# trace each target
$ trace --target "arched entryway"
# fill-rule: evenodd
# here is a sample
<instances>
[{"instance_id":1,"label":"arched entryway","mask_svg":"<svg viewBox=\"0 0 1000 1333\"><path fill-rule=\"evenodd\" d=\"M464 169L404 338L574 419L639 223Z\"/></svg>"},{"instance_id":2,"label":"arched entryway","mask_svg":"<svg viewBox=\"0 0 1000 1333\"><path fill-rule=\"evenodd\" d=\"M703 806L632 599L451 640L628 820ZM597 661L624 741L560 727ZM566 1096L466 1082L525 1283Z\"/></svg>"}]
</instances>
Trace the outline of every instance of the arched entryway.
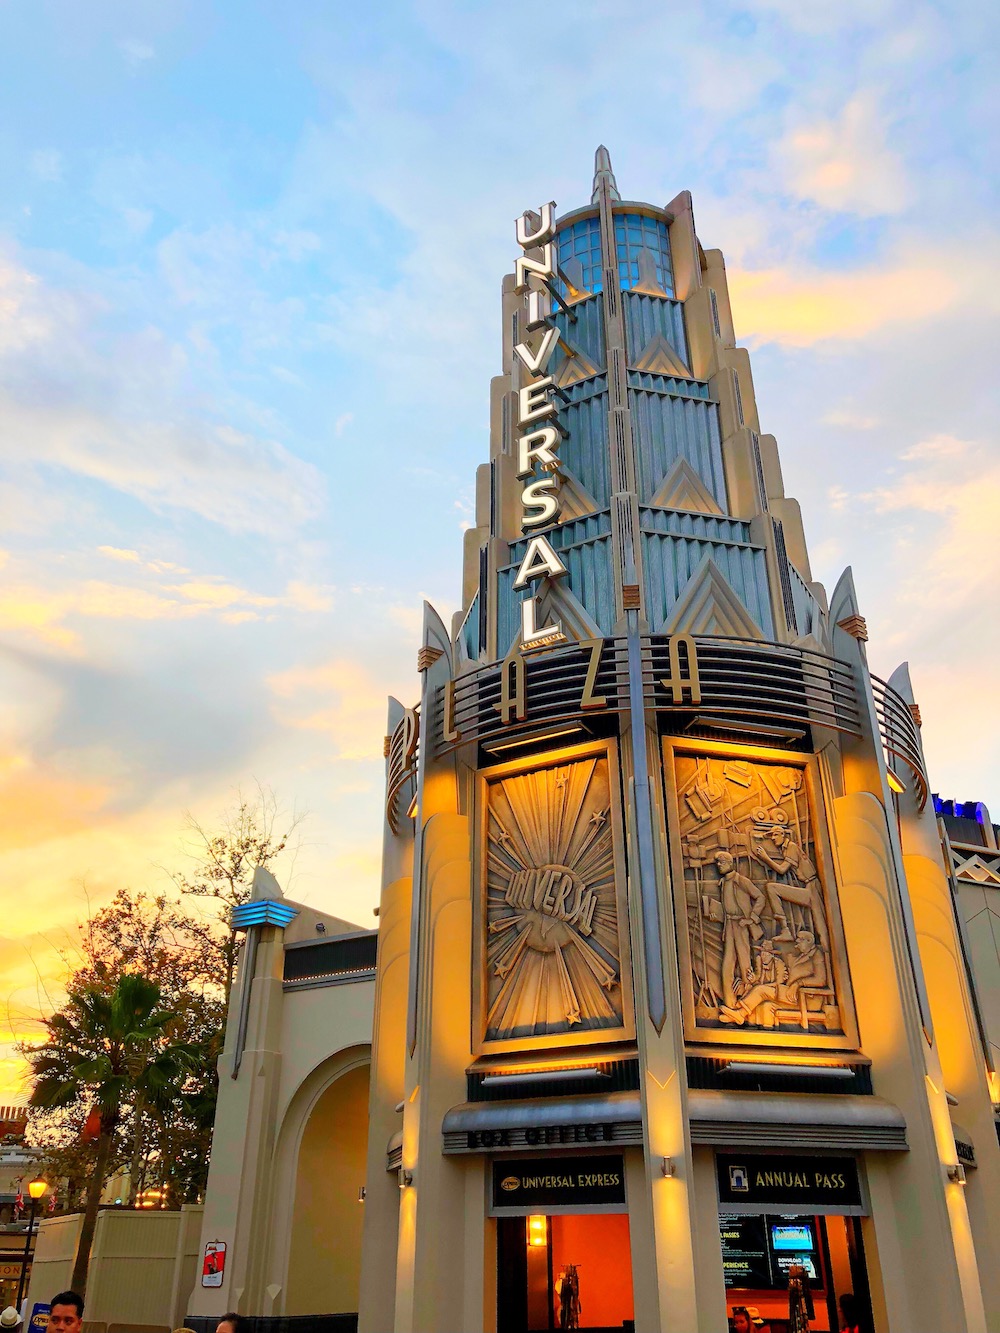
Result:
<instances>
[{"instance_id":1,"label":"arched entryway","mask_svg":"<svg viewBox=\"0 0 1000 1333\"><path fill-rule=\"evenodd\" d=\"M289 1315L357 1312L361 1253L363 1209L358 1193L365 1182L368 1120L369 1067L366 1063L343 1072L316 1098L300 1138L292 1212L291 1238L288 1259L285 1313Z\"/></svg>"}]
</instances>

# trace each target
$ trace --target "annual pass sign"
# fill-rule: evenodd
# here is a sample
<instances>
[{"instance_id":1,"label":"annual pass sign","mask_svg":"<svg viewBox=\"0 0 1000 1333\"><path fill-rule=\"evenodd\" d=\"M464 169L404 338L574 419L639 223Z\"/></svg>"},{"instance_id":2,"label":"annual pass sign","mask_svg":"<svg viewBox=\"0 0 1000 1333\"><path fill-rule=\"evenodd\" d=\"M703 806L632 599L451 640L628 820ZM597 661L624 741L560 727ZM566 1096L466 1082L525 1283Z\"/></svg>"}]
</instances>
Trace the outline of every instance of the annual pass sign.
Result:
<instances>
[{"instance_id":1,"label":"annual pass sign","mask_svg":"<svg viewBox=\"0 0 1000 1333\"><path fill-rule=\"evenodd\" d=\"M747 1212L760 1210L768 1212L815 1211L858 1213L864 1212L857 1162L850 1157L768 1155L719 1153L716 1158L720 1207L724 1212L732 1208Z\"/></svg>"}]
</instances>

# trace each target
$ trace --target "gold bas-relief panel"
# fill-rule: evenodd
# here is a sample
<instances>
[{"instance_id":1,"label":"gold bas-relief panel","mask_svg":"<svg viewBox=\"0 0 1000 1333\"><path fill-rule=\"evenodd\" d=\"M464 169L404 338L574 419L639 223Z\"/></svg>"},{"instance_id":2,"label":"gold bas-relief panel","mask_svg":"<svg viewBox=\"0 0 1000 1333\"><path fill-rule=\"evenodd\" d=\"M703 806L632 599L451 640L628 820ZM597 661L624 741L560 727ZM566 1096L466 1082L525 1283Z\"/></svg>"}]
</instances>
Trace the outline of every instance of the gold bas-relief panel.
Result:
<instances>
[{"instance_id":1,"label":"gold bas-relief panel","mask_svg":"<svg viewBox=\"0 0 1000 1333\"><path fill-rule=\"evenodd\" d=\"M484 1043L534 1047L606 1040L631 1035L632 1021L616 778L608 749L602 746L583 754L575 750L541 767L515 769L511 764L486 776L484 787L483 872L485 891L480 930L480 1029Z\"/></svg>"},{"instance_id":2,"label":"gold bas-relief panel","mask_svg":"<svg viewBox=\"0 0 1000 1333\"><path fill-rule=\"evenodd\" d=\"M806 765L714 753L693 753L676 750L673 755L676 837L683 874L683 954L690 979L684 986L688 1036L701 1040L763 1044L843 1046L856 1043L842 933L821 865L825 858L817 842L812 787Z\"/></svg>"}]
</instances>

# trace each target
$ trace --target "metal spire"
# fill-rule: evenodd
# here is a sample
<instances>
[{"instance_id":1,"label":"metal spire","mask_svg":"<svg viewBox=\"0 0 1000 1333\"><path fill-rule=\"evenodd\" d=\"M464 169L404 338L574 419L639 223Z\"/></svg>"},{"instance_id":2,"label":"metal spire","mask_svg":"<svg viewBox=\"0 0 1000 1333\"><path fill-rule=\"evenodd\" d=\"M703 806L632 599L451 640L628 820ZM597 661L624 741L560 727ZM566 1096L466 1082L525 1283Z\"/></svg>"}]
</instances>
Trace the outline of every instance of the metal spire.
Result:
<instances>
[{"instance_id":1,"label":"metal spire","mask_svg":"<svg viewBox=\"0 0 1000 1333\"><path fill-rule=\"evenodd\" d=\"M592 203L596 204L599 200L600 187L602 180L607 182L611 200L620 201L621 197L615 179L608 150L604 145L600 145L595 154L595 171L593 184Z\"/></svg>"}]
</instances>

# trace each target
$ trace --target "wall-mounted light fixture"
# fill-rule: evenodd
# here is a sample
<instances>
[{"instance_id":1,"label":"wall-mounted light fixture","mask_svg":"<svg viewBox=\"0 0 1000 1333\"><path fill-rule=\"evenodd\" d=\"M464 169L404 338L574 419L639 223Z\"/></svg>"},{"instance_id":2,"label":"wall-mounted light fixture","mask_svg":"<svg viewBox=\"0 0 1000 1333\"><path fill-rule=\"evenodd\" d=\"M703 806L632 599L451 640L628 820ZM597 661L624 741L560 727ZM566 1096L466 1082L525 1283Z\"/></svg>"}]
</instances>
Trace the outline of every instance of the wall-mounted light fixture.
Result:
<instances>
[{"instance_id":1,"label":"wall-mounted light fixture","mask_svg":"<svg viewBox=\"0 0 1000 1333\"><path fill-rule=\"evenodd\" d=\"M366 1187L363 1185L359 1187L358 1194L358 1204L364 1204L366 1197Z\"/></svg>"},{"instance_id":2,"label":"wall-mounted light fixture","mask_svg":"<svg viewBox=\"0 0 1000 1333\"><path fill-rule=\"evenodd\" d=\"M412 1185L413 1181L413 1172L405 1168L400 1168L398 1175L399 1188L402 1190Z\"/></svg>"},{"instance_id":3,"label":"wall-mounted light fixture","mask_svg":"<svg viewBox=\"0 0 1000 1333\"><path fill-rule=\"evenodd\" d=\"M527 1220L527 1243L529 1247L545 1247L548 1241L547 1230L547 1218L543 1215L530 1215Z\"/></svg>"},{"instance_id":4,"label":"wall-mounted light fixture","mask_svg":"<svg viewBox=\"0 0 1000 1333\"><path fill-rule=\"evenodd\" d=\"M501 1074L487 1074L482 1078L482 1087L516 1086L554 1081L601 1080L609 1077L605 1072L593 1066L570 1069L544 1070L516 1072Z\"/></svg>"},{"instance_id":5,"label":"wall-mounted light fixture","mask_svg":"<svg viewBox=\"0 0 1000 1333\"><path fill-rule=\"evenodd\" d=\"M964 1186L967 1182L965 1167L961 1163L949 1164L947 1170L947 1177L950 1182L959 1184Z\"/></svg>"},{"instance_id":6,"label":"wall-mounted light fixture","mask_svg":"<svg viewBox=\"0 0 1000 1333\"><path fill-rule=\"evenodd\" d=\"M664 1178L671 1178L675 1176L676 1172L676 1166L674 1160L670 1157L665 1156L661 1158L661 1173Z\"/></svg>"},{"instance_id":7,"label":"wall-mounted light fixture","mask_svg":"<svg viewBox=\"0 0 1000 1333\"><path fill-rule=\"evenodd\" d=\"M887 771L887 778L890 789L897 794L901 794L905 793L907 789L905 785L890 767Z\"/></svg>"},{"instance_id":8,"label":"wall-mounted light fixture","mask_svg":"<svg viewBox=\"0 0 1000 1333\"><path fill-rule=\"evenodd\" d=\"M855 1069L847 1066L829 1065L783 1064L752 1061L730 1061L722 1072L743 1075L762 1075L792 1077L822 1077L834 1079L855 1078Z\"/></svg>"},{"instance_id":9,"label":"wall-mounted light fixture","mask_svg":"<svg viewBox=\"0 0 1000 1333\"><path fill-rule=\"evenodd\" d=\"M544 731L515 738L483 742L482 746L483 750L493 755L540 744L553 740L562 739L577 735L588 736L592 734L588 728L579 723L568 723L550 728Z\"/></svg>"}]
</instances>

